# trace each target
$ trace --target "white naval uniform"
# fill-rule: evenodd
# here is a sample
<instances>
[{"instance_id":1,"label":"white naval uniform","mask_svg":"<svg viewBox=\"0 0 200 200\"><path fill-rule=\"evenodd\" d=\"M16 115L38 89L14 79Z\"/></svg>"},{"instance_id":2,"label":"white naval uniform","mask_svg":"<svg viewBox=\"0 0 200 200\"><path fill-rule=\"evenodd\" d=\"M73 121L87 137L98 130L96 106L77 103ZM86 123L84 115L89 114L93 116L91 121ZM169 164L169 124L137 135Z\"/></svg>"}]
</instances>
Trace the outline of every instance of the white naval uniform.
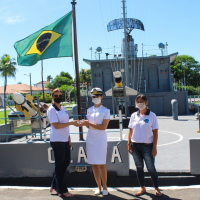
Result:
<instances>
[{"instance_id":1,"label":"white naval uniform","mask_svg":"<svg viewBox=\"0 0 200 200\"><path fill-rule=\"evenodd\" d=\"M105 130L99 130L92 127L89 127L86 139L86 140L87 162L90 164L106 164L107 148L107 135ZM105 107L106 106L101 105L100 107L95 107L93 106L87 109L87 118L90 123L99 124L103 124L103 120L106 119L110 119L110 110Z\"/></svg>"}]
</instances>

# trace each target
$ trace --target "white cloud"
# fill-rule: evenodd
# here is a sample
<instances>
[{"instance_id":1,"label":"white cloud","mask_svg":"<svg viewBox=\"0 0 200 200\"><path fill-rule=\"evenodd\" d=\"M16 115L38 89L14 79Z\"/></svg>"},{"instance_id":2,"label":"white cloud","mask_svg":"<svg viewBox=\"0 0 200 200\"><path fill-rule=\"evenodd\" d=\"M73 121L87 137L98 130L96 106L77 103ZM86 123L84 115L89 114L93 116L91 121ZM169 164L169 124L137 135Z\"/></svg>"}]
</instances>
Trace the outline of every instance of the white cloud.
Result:
<instances>
[{"instance_id":1,"label":"white cloud","mask_svg":"<svg viewBox=\"0 0 200 200\"><path fill-rule=\"evenodd\" d=\"M21 16L9 16L11 17L6 17L4 22L7 24L13 24L21 22L25 20L26 19Z\"/></svg>"},{"instance_id":2,"label":"white cloud","mask_svg":"<svg viewBox=\"0 0 200 200\"><path fill-rule=\"evenodd\" d=\"M15 15L11 14L11 11L7 9L9 8L7 7L0 7L0 11L1 15L0 16L0 20L1 20L6 24L15 24L21 22L25 20L25 18L20 15Z\"/></svg>"},{"instance_id":3,"label":"white cloud","mask_svg":"<svg viewBox=\"0 0 200 200\"><path fill-rule=\"evenodd\" d=\"M0 9L0 13L1 12L7 8L5 7L1 7Z\"/></svg>"}]
</instances>

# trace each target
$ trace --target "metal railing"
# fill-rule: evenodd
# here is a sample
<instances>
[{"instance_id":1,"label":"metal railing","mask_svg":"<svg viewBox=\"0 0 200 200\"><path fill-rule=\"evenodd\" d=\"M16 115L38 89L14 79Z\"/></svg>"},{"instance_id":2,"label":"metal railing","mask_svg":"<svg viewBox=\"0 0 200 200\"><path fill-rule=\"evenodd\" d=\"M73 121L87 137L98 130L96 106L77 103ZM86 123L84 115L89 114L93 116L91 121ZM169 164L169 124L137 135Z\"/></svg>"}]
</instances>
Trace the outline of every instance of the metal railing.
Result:
<instances>
[{"instance_id":1,"label":"metal railing","mask_svg":"<svg viewBox=\"0 0 200 200\"><path fill-rule=\"evenodd\" d=\"M14 128L14 120L23 120L30 121L30 119L31 118L31 120L42 120L43 118L43 126L45 121L46 124L46 120L47 116L40 116L40 117L19 117L5 118L8 120L10 128L6 133L0 133L0 143L8 142L13 142L15 141L20 143L21 142L25 142L29 143L31 142L27 139L32 139L31 143L35 141L32 140L39 140L38 139L45 142L50 139L49 137L48 139L45 137L50 136L50 133L46 133L46 128L45 126L41 127L41 130L38 126L37 130L36 128L31 128L31 133L15 133ZM70 132L70 135L87 134L87 132ZM84 117L87 115L69 115L69 117L73 117L80 116ZM105 131L108 133L120 133L120 131ZM2 142L2 137L9 137L9 141L6 139L5 138ZM111 114L112 117L112 115L115 116L119 114ZM21 139L23 138L25 139L21 141L18 139ZM24 127L24 130L26 130L26 127ZM28 138L29 135L32 138ZM1 119L6 119L4 118L0 118ZM23 127L20 129L23 130ZM30 126L29 129L31 126L30 124ZM123 121L122 122L123 124Z\"/></svg>"}]
</instances>

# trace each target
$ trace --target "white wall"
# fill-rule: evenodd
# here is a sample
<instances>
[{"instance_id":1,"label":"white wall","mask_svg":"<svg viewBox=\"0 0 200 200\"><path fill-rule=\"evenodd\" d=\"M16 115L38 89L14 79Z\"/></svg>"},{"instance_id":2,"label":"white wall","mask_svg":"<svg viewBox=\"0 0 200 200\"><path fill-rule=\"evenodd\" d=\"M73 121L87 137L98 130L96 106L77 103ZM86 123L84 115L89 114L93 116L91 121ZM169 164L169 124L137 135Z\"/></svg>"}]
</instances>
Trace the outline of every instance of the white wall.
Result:
<instances>
[{"instance_id":1,"label":"white wall","mask_svg":"<svg viewBox=\"0 0 200 200\"><path fill-rule=\"evenodd\" d=\"M34 84L36 88L37 87L42 87L42 84ZM44 87L48 84L44 83L43 83Z\"/></svg>"},{"instance_id":2,"label":"white wall","mask_svg":"<svg viewBox=\"0 0 200 200\"><path fill-rule=\"evenodd\" d=\"M0 107L4 107L4 103L3 98L4 100L4 95L0 95Z\"/></svg>"}]
</instances>

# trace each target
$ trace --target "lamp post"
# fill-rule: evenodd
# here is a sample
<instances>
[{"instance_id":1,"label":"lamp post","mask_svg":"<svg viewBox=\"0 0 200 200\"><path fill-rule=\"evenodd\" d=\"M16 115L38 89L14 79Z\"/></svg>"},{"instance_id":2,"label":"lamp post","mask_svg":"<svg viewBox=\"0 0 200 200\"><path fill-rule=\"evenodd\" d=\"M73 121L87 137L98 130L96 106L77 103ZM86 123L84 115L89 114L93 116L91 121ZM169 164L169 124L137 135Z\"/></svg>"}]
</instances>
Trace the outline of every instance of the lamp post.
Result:
<instances>
[{"instance_id":1,"label":"lamp post","mask_svg":"<svg viewBox=\"0 0 200 200\"><path fill-rule=\"evenodd\" d=\"M27 74L23 74L28 76L30 77L30 93L32 97L32 93L31 82L31 72L29 75Z\"/></svg>"},{"instance_id":2,"label":"lamp post","mask_svg":"<svg viewBox=\"0 0 200 200\"><path fill-rule=\"evenodd\" d=\"M51 83L51 80L54 78L50 77L49 79L49 83ZM49 96L50 94L50 86L49 88Z\"/></svg>"},{"instance_id":3,"label":"lamp post","mask_svg":"<svg viewBox=\"0 0 200 200\"><path fill-rule=\"evenodd\" d=\"M184 83L185 89L186 91L186 87L185 74L185 67L187 67L187 62L182 62L182 67L184 67Z\"/></svg>"}]
</instances>

